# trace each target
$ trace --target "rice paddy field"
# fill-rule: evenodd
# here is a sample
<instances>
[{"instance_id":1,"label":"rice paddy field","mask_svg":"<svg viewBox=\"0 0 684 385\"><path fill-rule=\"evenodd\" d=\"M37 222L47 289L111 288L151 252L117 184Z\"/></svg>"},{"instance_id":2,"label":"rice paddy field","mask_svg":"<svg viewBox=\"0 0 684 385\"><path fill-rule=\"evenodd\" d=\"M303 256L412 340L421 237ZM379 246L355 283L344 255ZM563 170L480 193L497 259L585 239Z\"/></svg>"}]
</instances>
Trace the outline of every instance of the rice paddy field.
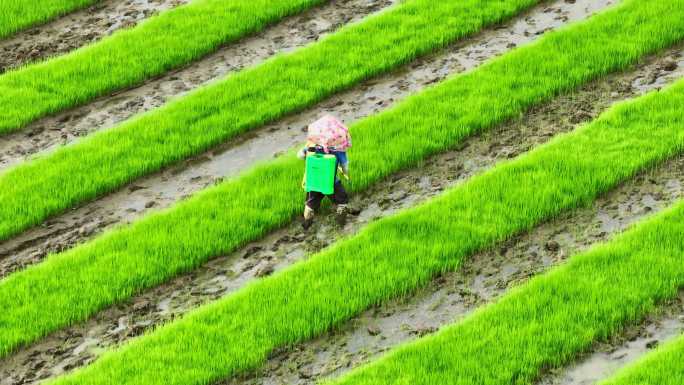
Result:
<instances>
[{"instance_id":1,"label":"rice paddy field","mask_svg":"<svg viewBox=\"0 0 684 385\"><path fill-rule=\"evenodd\" d=\"M0 385L215 385L443 385L680 385L684 379L684 0L109 0L49 1L0 0ZM342 179L351 200L342 208L327 202L317 211L312 226L304 226L303 162L295 155L307 139L307 125L329 113L350 127L350 179Z\"/></svg>"}]
</instances>

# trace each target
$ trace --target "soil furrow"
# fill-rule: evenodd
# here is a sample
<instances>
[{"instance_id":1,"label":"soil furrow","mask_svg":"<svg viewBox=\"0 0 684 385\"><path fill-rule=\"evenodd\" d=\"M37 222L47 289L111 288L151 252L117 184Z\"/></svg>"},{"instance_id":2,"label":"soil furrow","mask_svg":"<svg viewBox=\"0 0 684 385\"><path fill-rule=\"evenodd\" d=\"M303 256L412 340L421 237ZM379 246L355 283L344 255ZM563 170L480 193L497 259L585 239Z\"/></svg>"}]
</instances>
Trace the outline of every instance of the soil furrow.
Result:
<instances>
[{"instance_id":1,"label":"soil furrow","mask_svg":"<svg viewBox=\"0 0 684 385\"><path fill-rule=\"evenodd\" d=\"M89 321L57 332L1 361L0 375L8 379L0 384L33 383L36 379L57 375L66 370L89 363L105 350L130 339L153 327L169 321L204 303L221 297L241 287L251 279L266 275L300 260L342 237L353 234L370 221L416 204L504 159L513 157L596 116L616 101L631 97L665 83L684 71L684 63L671 71L670 63L680 55L680 48L649 59L634 71L609 77L531 111L523 118L467 140L461 148L432 158L421 168L401 172L352 199L350 214L344 218L323 215L307 233L295 223L243 248L235 253L215 259L195 271L139 295L133 299L98 314ZM636 178L600 200L590 208L576 211L468 260L458 272L446 274L415 295L366 312L330 335L274 355L264 369L245 378L230 380L246 383L312 383L316 379L337 374L373 357L392 346L432 331L464 315L475 307L503 293L508 287L552 266L573 253L610 236L651 212L662 209L681 196L684 174L681 157Z\"/></svg>"},{"instance_id":2,"label":"soil furrow","mask_svg":"<svg viewBox=\"0 0 684 385\"><path fill-rule=\"evenodd\" d=\"M257 162L267 160L304 140L306 124L325 112L332 113L349 122L357 120L386 108L398 100L444 78L452 73L470 69L488 59L505 52L515 45L529 42L548 30L588 16L602 7L607 7L612 1L581 0L571 4L559 0L535 8L513 21L455 45L443 52L418 61L400 70L369 82L334 97L302 113L297 114L243 136L238 141L234 141L150 177L142 179L122 190L48 221L44 224L0 245L0 277L41 260L47 253L61 251L90 238L111 226L132 221L153 210L167 207L187 196L225 178L232 177Z\"/></svg>"},{"instance_id":3,"label":"soil furrow","mask_svg":"<svg viewBox=\"0 0 684 385\"><path fill-rule=\"evenodd\" d=\"M73 12L46 24L40 25L20 32L4 40L0 40L0 73L4 72L17 67L66 53L105 37L122 28L131 28L141 21L158 13L189 2L191 0L104 0L84 9Z\"/></svg>"},{"instance_id":4,"label":"soil furrow","mask_svg":"<svg viewBox=\"0 0 684 385\"><path fill-rule=\"evenodd\" d=\"M70 143L93 132L110 127L135 115L161 106L171 98L177 97L200 86L221 78L230 73L256 64L276 54L296 49L315 41L345 24L356 21L393 4L397 0L335 0L288 18L254 35L222 48L216 52L181 69L175 70L135 88L104 97L86 105L45 118L32 123L20 131L4 136L0 144L0 170L29 158L37 153Z\"/></svg>"},{"instance_id":5,"label":"soil furrow","mask_svg":"<svg viewBox=\"0 0 684 385\"><path fill-rule=\"evenodd\" d=\"M620 369L628 364L636 361L658 346L681 335L684 331L684 291L680 291L679 297L662 307L659 314L651 315L643 322L637 325L631 325L618 335L605 342L597 343L592 349L581 357L571 366L553 371L545 376L538 384L543 385L583 385L594 384L611 377Z\"/></svg>"},{"instance_id":6,"label":"soil furrow","mask_svg":"<svg viewBox=\"0 0 684 385\"><path fill-rule=\"evenodd\" d=\"M281 384L312 385L323 379L333 378L374 359L395 346L434 332L465 317L476 308L494 300L512 287L523 283L533 276L544 272L575 254L624 230L631 224L665 208L682 197L684 157L679 157L641 175L598 200L591 207L580 209L537 227L532 231L466 260L458 271L444 274L414 295L396 300L367 311L336 330L314 340L275 353L258 372L221 382L225 385ZM541 384L594 384L593 380L606 377L623 364L636 358L659 343L680 333L684 325L684 290L678 298L663 306L659 315L653 315L639 325L632 325L609 341L596 344L589 353L574 366L548 373Z\"/></svg>"}]
</instances>

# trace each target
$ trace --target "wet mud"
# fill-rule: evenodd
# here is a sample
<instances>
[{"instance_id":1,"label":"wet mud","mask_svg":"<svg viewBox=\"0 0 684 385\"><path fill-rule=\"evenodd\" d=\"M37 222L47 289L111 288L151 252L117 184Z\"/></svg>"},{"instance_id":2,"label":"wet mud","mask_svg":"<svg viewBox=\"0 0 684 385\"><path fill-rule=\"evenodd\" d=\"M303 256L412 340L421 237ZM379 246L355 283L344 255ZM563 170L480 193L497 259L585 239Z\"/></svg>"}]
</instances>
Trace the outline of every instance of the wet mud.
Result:
<instances>
[{"instance_id":1,"label":"wet mud","mask_svg":"<svg viewBox=\"0 0 684 385\"><path fill-rule=\"evenodd\" d=\"M96 131L111 127L135 115L161 106L170 99L184 94L200 86L221 78L230 73L256 64L278 53L291 51L313 42L344 25L356 21L392 5L397 0L335 0L285 19L255 35L230 44L182 69L171 71L138 87L100 98L93 102L37 121L14 133L3 136L0 142L0 170L29 158L40 152L52 150Z\"/></svg>"},{"instance_id":2,"label":"wet mud","mask_svg":"<svg viewBox=\"0 0 684 385\"><path fill-rule=\"evenodd\" d=\"M573 364L565 368L554 370L546 375L538 384L543 385L586 385L595 384L616 374L620 369L644 356L657 347L677 337L681 336L684 331L684 291L680 291L679 296L663 305L657 314L650 315L642 322L637 325L630 325L622 332L607 341L596 343L589 352L585 353Z\"/></svg>"},{"instance_id":3,"label":"wet mud","mask_svg":"<svg viewBox=\"0 0 684 385\"><path fill-rule=\"evenodd\" d=\"M220 382L225 385L282 384L314 384L321 380L337 377L354 368L376 359L393 347L435 332L466 317L478 307L490 302L515 287L597 243L606 240L635 222L655 213L681 198L684 181L684 158L678 158L642 175L620 187L588 208L580 209L537 227L532 231L469 258L458 271L443 274L412 296L397 299L369 310L347 322L340 328L312 341L287 348L273 354L265 365L254 373ZM547 374L539 384L593 384L595 380L606 378L627 362L631 362L663 342L684 331L684 292L680 292L679 297L662 306L660 313L650 316L642 323L630 326L610 340L598 343L574 365ZM421 177L415 174L413 183Z\"/></svg>"},{"instance_id":4,"label":"wet mud","mask_svg":"<svg viewBox=\"0 0 684 385\"><path fill-rule=\"evenodd\" d=\"M306 124L324 113L331 113L348 122L352 122L387 108L397 101L454 73L470 69L486 60L509 50L512 45L518 45L533 40L545 31L588 16L600 8L599 2L588 0L578 1L572 4L559 0L533 9L517 19L453 46L442 52L420 60L400 70L375 79L336 96L304 112L294 115L250 133L153 176L141 179L119 191L47 221L42 226L34 228L9 241L0 244L0 277L43 259L47 253L62 251L90 238L115 225L130 222L152 211L165 208L206 187L236 175L255 163L273 158L294 145L304 141ZM644 67L642 76L653 76L655 63ZM654 77L659 79L677 71L671 71ZM611 2L603 2L605 8Z\"/></svg>"},{"instance_id":5,"label":"wet mud","mask_svg":"<svg viewBox=\"0 0 684 385\"><path fill-rule=\"evenodd\" d=\"M0 40L0 73L31 63L69 52L105 37L122 28L130 28L136 25L141 21L158 13L189 2L189 0L103 0L87 8L70 13L51 22L22 31L6 39Z\"/></svg>"},{"instance_id":6,"label":"wet mud","mask_svg":"<svg viewBox=\"0 0 684 385\"><path fill-rule=\"evenodd\" d=\"M652 72L661 73L661 67L680 55L674 51L650 59L636 70L594 82L581 90L534 109L519 121L512 122L467 140L461 148L431 158L420 168L400 172L364 192L352 197L350 213L342 218L327 211L320 214L313 227L305 232L298 223L294 223L229 255L217 258L188 274L145 292L126 302L99 313L89 321L59 331L5 359L0 361L0 384L32 383L92 362L105 350L137 336L156 326L170 321L205 303L224 296L242 287L247 281L270 274L295 262L303 260L341 237L350 236L368 223L429 198L502 160L516 156L562 132L570 131L579 124L595 117L616 101L635 95ZM375 357L394 346L430 333L465 316L476 307L488 302L531 277L561 262L574 253L623 230L632 223L664 208L681 197L684 180L684 157L680 157L640 175L599 200L591 207L573 211L494 248L468 259L458 271L442 275L412 296L393 301L365 312L331 333L312 341L274 353L263 368L244 377L231 379L225 384L310 384L320 379L338 375Z\"/></svg>"}]
</instances>

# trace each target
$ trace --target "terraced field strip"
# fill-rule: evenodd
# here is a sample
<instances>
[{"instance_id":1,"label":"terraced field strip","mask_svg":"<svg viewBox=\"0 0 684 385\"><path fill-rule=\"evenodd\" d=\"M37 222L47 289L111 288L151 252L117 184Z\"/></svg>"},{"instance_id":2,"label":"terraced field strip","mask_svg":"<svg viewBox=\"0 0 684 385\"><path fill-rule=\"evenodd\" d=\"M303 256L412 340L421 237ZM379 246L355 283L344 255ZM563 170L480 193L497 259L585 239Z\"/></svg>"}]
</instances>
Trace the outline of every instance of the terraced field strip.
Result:
<instances>
[{"instance_id":1,"label":"terraced field strip","mask_svg":"<svg viewBox=\"0 0 684 385\"><path fill-rule=\"evenodd\" d=\"M221 47L215 51L181 68L169 71L138 86L116 92L83 105L39 119L12 133L4 135L0 141L0 173L12 165L34 158L38 153L50 151L71 143L95 132L110 128L134 116L160 107L168 101L214 81L224 78L228 74L256 65L273 56L298 49L312 43L350 23L357 22L368 16L391 6L400 0L342 0L327 2L287 18L243 39ZM131 23L130 18L120 18L131 14L125 9L98 10L100 21L83 26L75 19L74 37L93 29L101 33L96 27L109 18L119 23ZM179 6L179 0L136 0L137 18L146 17L150 7L157 9ZM58 31L53 31L50 38L37 36L37 49L43 52L47 39L51 47L55 47L54 40L65 41ZM22 47L14 48L2 55L3 45L0 41L0 67L16 53L20 56ZM589 8L588 13L606 7L605 3L615 0L602 0ZM577 9L588 0L566 5L562 8Z\"/></svg>"},{"instance_id":2,"label":"terraced field strip","mask_svg":"<svg viewBox=\"0 0 684 385\"><path fill-rule=\"evenodd\" d=\"M430 0L410 0L389 11L343 30L306 49L290 55L281 56L253 69L245 71L170 104L154 113L144 115L118 127L89 137L81 142L5 172L0 178L0 241L65 209L113 190L134 179L201 151L286 114L299 110L336 92L436 49L513 15L534 4L538 0L478 1L441 2L438 7ZM368 36L382 36L382 39L369 39ZM12 203L6 201L5 197L12 197Z\"/></svg>"},{"instance_id":3,"label":"terraced field strip","mask_svg":"<svg viewBox=\"0 0 684 385\"><path fill-rule=\"evenodd\" d=\"M570 385L599 384L611 378L625 369L634 365L663 344L669 344L684 332L684 290L680 290L679 295L672 299L667 300L659 304L657 311L649 314L641 321L628 325L617 333L610 336L605 340L594 343L589 350L583 352L570 364L561 368L556 368L543 375L537 385Z\"/></svg>"},{"instance_id":4,"label":"terraced field strip","mask_svg":"<svg viewBox=\"0 0 684 385\"><path fill-rule=\"evenodd\" d=\"M74 324L20 349L0 361L0 384L11 385L22 382L31 385L33 379L60 376L64 371L89 364L105 351L183 315L201 305L229 294L251 280L274 272L301 260L327 246L335 240L353 235L369 222L412 206L492 166L500 160L510 158L545 142L557 133L572 131L579 119L586 121L594 118L614 103L659 88L682 75L683 61L678 71L672 72L662 69L678 57L681 47L650 58L634 70L605 77L582 87L581 91L558 97L526 114L522 118L467 139L459 150L452 150L429 158L422 166L399 172L352 197L351 212L342 228L336 218L324 216L308 231L303 231L299 223L293 223L226 255L219 256L186 274L182 274L161 285L145 290L125 301L96 314L85 322ZM392 303L370 310L347 322L340 333L325 334L314 340L293 348L294 354L277 354L254 373L225 381L231 384L312 384L338 367L334 374L350 370L390 347L415 338L426 330L453 322L463 304L469 312L472 306L500 295L501 282L515 281L546 269L582 248L606 239L649 212L658 211L682 196L680 187L684 185L683 157L679 157L651 171L641 174L597 201L591 209L573 211L489 252L479 253L464 262L463 266L447 276L441 276L416 294L416 301L399 300L399 312ZM379 336L369 336L365 324L383 331ZM572 228L587 230L578 235ZM559 249L553 248L551 240L557 241ZM463 286L453 283L465 278ZM375 323L374 314L382 317ZM500 256L499 250L509 250ZM473 295L459 296L472 291ZM445 294L441 297L434 290ZM546 385L562 385L555 382Z\"/></svg>"},{"instance_id":5,"label":"terraced field strip","mask_svg":"<svg viewBox=\"0 0 684 385\"><path fill-rule=\"evenodd\" d=\"M438 53L415 61L405 68L358 85L308 109L253 131L237 140L228 142L152 175L136 180L132 185L56 216L10 240L0 243L0 278L29 264L37 263L48 254L63 251L98 235L107 228L134 221L151 212L166 208L194 193L223 180L234 177L258 162L269 161L286 150L305 141L306 133L301 128L325 113L330 113L348 122L353 122L389 108L406 97L442 80L451 74L471 70L482 63L509 51L512 44L526 44L541 37L544 31L558 28L570 22L584 20L596 12L609 6L611 1L579 0L572 4L557 0L536 7L508 22L453 45ZM626 85L613 85L615 91L619 91L619 98L611 98L612 102L635 96L653 89L681 76L684 60L679 60L675 51L668 52L649 58L624 75ZM274 40L294 26L304 26L302 34L306 33L306 18L317 20L339 17L343 22L347 13L362 17L358 6L367 0L353 0L341 5L321 7L301 14L268 30L269 34L277 30ZM575 109L569 109L571 115L561 115L561 119L572 119L574 123L597 116L599 111L583 114ZM625 79L631 76L636 83L643 78L649 78L649 85L634 88L636 92L626 92L632 81ZM600 79L601 84L611 83L619 74ZM612 104L610 100L600 104L605 108ZM183 71L186 77L192 76L190 71ZM40 134L41 141L50 135ZM375 6L387 6L379 1ZM240 49L242 43L231 46Z\"/></svg>"},{"instance_id":6,"label":"terraced field strip","mask_svg":"<svg viewBox=\"0 0 684 385\"><path fill-rule=\"evenodd\" d=\"M75 53L4 75L0 79L0 102L5 108L0 113L0 134L13 131L39 117L81 104L108 93L131 86L190 62L215 50L221 45L238 39L263 28L270 23L324 2L324 0L235 0L228 2L217 0L198 0L150 19L136 28L118 33L111 37ZM417 56L443 46L447 43L507 18L534 4L540 0L471 0L436 4L425 0L407 0L394 10L379 18L352 28L303 55L289 56L263 68L276 72L257 83L247 82L233 88L243 96L251 95L250 100L264 91L256 91L280 75L281 83L290 80L289 86L298 85L303 89L293 91L292 99L302 98L299 108L311 103L312 98L321 98L354 82L406 62ZM193 122L197 124L209 114L217 112L211 105L203 108L191 104L185 105L184 123ZM266 115L283 114L298 108L281 100L283 96L275 85L268 102L277 103L277 108ZM196 97L195 102L204 97L215 98L218 87L213 88ZM288 72L279 73L277 65L287 64L296 66ZM375 40L367 36L382 36Z\"/></svg>"},{"instance_id":7,"label":"terraced field strip","mask_svg":"<svg viewBox=\"0 0 684 385\"><path fill-rule=\"evenodd\" d=\"M596 341L605 339L621 330L626 325L636 322L655 310L662 301L676 297L684 284L684 202L674 208L639 225L612 241L572 258L566 265L536 278L490 306L480 310L459 324L444 329L435 335L395 350L382 359L331 384L434 384L437 379L443 384L463 384L482 383L491 384L531 383L547 369L562 366L587 349ZM665 378L672 376L681 382L684 367L679 363L670 369L679 369L679 373L657 374ZM669 372L662 366L649 368L649 374ZM664 112L672 118L677 114L671 106ZM658 108L638 111L647 114L658 114ZM627 383L645 384L646 376ZM683 101L684 87L679 86L679 102ZM671 132L676 136L681 138L681 132ZM674 356L674 351L668 351L669 355ZM632 108L635 114L639 108Z\"/></svg>"},{"instance_id":8,"label":"terraced field strip","mask_svg":"<svg viewBox=\"0 0 684 385\"><path fill-rule=\"evenodd\" d=\"M110 34L119 29L132 27L141 21L161 11L175 7L185 3L190 0L100 0L89 2L94 4L51 21L15 33L11 36L0 40L0 73L34 62L58 55L67 53ZM25 0L24 4L31 4Z\"/></svg>"},{"instance_id":9,"label":"terraced field strip","mask_svg":"<svg viewBox=\"0 0 684 385\"><path fill-rule=\"evenodd\" d=\"M301 192L297 183L301 177L301 163L291 154L252 170L240 178L208 190L170 210L104 236L95 241L49 258L46 262L12 275L0 282L0 307L7 309L0 317L0 354L6 354L18 345L33 341L58 328L86 318L98 310L200 265L212 257L226 253L290 221L301 209ZM550 98L557 93L582 83L609 70L611 66L626 66L650 49L654 51L684 35L684 7L677 3L631 1L613 12L609 12L544 39L537 44L516 52L410 99L391 111L361 122L353 127L356 144L352 155L356 165L354 189L359 191L393 172L416 165L427 156L457 145L467 136L489 127L508 117L517 116L526 107ZM621 45L606 44L619 36ZM672 18L663 24L663 17L655 18L653 13ZM558 62L546 62L547 54ZM588 44L587 33L596 39ZM145 255L145 263L140 263L140 255ZM516 67L522 69L522 75L515 72ZM517 89L525 85L525 94ZM388 137L400 138L388 143Z\"/></svg>"},{"instance_id":10,"label":"terraced field strip","mask_svg":"<svg viewBox=\"0 0 684 385\"><path fill-rule=\"evenodd\" d=\"M613 378L600 383L599 385L679 385L684 383L684 354L684 337L681 337L675 341L661 347L638 362L625 369Z\"/></svg>"},{"instance_id":11,"label":"terraced field strip","mask_svg":"<svg viewBox=\"0 0 684 385\"><path fill-rule=\"evenodd\" d=\"M105 351L183 315L199 306L229 294L250 282L302 260L339 239L353 235L370 222L417 204L505 159L511 158L547 141L555 134L571 131L578 121L590 121L615 103L661 87L683 74L684 60L676 73L665 69L682 50L678 48L650 58L633 70L608 76L583 86L580 91L558 97L511 122L467 139L460 148L431 157L419 167L399 172L352 197L349 214L342 227L338 218L323 215L307 232L296 221L228 254L216 257L201 266L96 314L85 322L74 324L20 349L0 361L0 385L22 384L32 385L36 379L45 379L91 363ZM644 216L669 206L681 197L684 184L684 157L680 156L634 178L597 200L591 208L574 210L490 250L472 256L456 271L439 277L414 295L369 310L350 320L340 329L294 347L272 357L254 373L225 380L232 385L280 384L307 385L330 375L336 376L376 357L379 353L453 321L503 293L507 283L517 282L546 269L594 243L607 239ZM579 385L554 382L546 385ZM615 368L623 366L611 361Z\"/></svg>"},{"instance_id":12,"label":"terraced field strip","mask_svg":"<svg viewBox=\"0 0 684 385\"><path fill-rule=\"evenodd\" d=\"M95 3L99 0L33 0L28 2L24 1L10 0L0 0L0 39L5 38L20 30L45 22L57 17L87 6Z\"/></svg>"},{"instance_id":13,"label":"terraced field strip","mask_svg":"<svg viewBox=\"0 0 684 385\"><path fill-rule=\"evenodd\" d=\"M322 252L196 311L103 357L91 366L55 382L59 384L98 384L112 381L130 384L202 384L257 367L277 348L301 342L337 326L370 306L413 291L441 273L458 268L463 259L574 207L584 205L641 170L669 158L683 149L684 141L680 131L684 118L679 110L684 98L684 80L672 87L617 106L592 123L474 178L425 204L371 224L354 237L337 243ZM610 248L604 259L613 257L618 250L645 250L667 254L655 264L659 272L652 272L650 265L634 270L659 285L645 285L633 293L619 286L639 282L635 277L617 278L598 310L617 311L614 306L634 314L617 293L630 293L629 298L652 298L648 290L661 289L660 298L678 288L665 285L679 275L684 281L684 266L674 258L666 259L676 241L677 231L684 232L684 223L662 230L684 215L684 207L656 223L656 240L642 235L620 238L622 246ZM545 311L553 305L576 310L558 314L559 320L568 324L563 315L571 317L593 311L590 305L605 296L599 289L584 295L582 284L570 285L577 277L547 290L552 295L565 286L575 297L565 295L548 298L526 294L519 296L538 305L537 311ZM554 354L530 355L528 350L520 348L535 342L507 341L500 335L495 335L504 346L530 358L539 365L549 364L539 357L555 358ZM543 325L529 321L530 317L512 317L507 326L496 330L510 331L516 322L529 327L532 334L539 333ZM474 349L492 349L498 342L482 347L481 340L469 335L461 345L475 344ZM524 360L523 371L515 371L522 379L533 378L534 366ZM398 380L378 371L377 376L355 375L351 379ZM426 359L425 372L435 372L445 362ZM578 282L599 286L615 273L597 280L596 275ZM472 367L500 376L486 360ZM590 332L570 341L590 342L596 334ZM553 338L538 340L553 348L561 345ZM507 352L494 349L492 358L502 359ZM577 331L571 328L555 327L560 333ZM452 352L441 346L433 352ZM513 314L509 306L499 314ZM590 275L588 269L580 269L580 275ZM627 317L618 316L613 321L625 321ZM493 322L503 324L506 320L496 318ZM575 349L587 347L575 342ZM416 374L427 375L416 367ZM511 308L521 309L516 302ZM434 381L437 377L420 378Z\"/></svg>"},{"instance_id":14,"label":"terraced field strip","mask_svg":"<svg viewBox=\"0 0 684 385\"><path fill-rule=\"evenodd\" d=\"M187 64L217 49L222 45L232 42L255 32L283 18L320 4L326 0L291 0L285 1L263 0L233 0L228 2L220 0L198 0L151 18L135 28L118 33L97 43L60 57L10 72L0 77L0 104L6 107L0 113L0 134L11 132L40 117L84 103L117 90L133 86L173 69Z\"/></svg>"}]
</instances>

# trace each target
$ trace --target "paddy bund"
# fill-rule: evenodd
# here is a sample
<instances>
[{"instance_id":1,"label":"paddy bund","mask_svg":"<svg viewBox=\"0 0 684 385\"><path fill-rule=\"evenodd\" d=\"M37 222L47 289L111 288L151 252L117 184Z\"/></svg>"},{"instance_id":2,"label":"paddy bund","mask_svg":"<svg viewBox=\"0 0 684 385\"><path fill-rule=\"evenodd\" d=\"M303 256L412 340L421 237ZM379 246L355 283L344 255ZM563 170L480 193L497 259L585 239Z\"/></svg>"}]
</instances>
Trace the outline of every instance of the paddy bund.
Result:
<instances>
[{"instance_id":1,"label":"paddy bund","mask_svg":"<svg viewBox=\"0 0 684 385\"><path fill-rule=\"evenodd\" d=\"M0 362L0 373L14 379L12 384L42 376L55 376L69 369L89 363L105 350L182 315L202 304L231 293L256 277L267 275L320 250L339 237L351 235L370 221L385 216L429 198L504 159L516 156L560 133L569 131L579 123L592 119L616 101L632 97L665 84L684 72L684 62L675 71L663 69L680 58L681 47L648 59L636 69L591 83L581 90L534 109L521 120L503 125L466 141L463 148L431 158L420 168L401 172L352 199L353 213L343 225L331 217L322 218L310 232L303 232L297 223L272 234L260 242L254 242L235 253L215 259L198 269L113 308L100 313L88 322L60 331ZM684 183L683 160L678 158L627 183L598 201L589 209L577 210L465 262L462 270L440 277L415 295L363 313L336 332L274 355L262 371L227 383L312 383L317 379L337 375L374 357L393 346L433 331L467 314L476 307L504 293L506 289L562 261L570 255L596 242L605 240L634 222L667 206L681 196Z\"/></svg>"},{"instance_id":2,"label":"paddy bund","mask_svg":"<svg viewBox=\"0 0 684 385\"><path fill-rule=\"evenodd\" d=\"M6 39L0 39L0 73L25 65L59 55L64 54L109 35L122 28L130 28L136 25L141 21L158 13L186 3L190 0L104 0L86 8L70 13L46 24L39 25L17 33Z\"/></svg>"},{"instance_id":3,"label":"paddy bund","mask_svg":"<svg viewBox=\"0 0 684 385\"><path fill-rule=\"evenodd\" d=\"M524 44L534 40L546 31L588 17L593 13L615 2L583 0L570 4L560 0L536 7L517 18L496 28L492 28L452 46L441 52L419 60L401 69L355 87L309 109L252 132L155 175L141 179L119 191L58 216L0 245L0 277L41 260L49 253L62 251L97 235L107 228L131 222L150 212L168 207L198 191L225 179L233 177L258 162L270 159L304 140L306 124L324 113L331 113L348 122L356 121L385 109L407 96L442 80L451 74L472 69L483 62L506 52L514 46ZM673 72L663 71L662 76L674 78ZM589 117L580 115L574 119L584 120ZM669 65L660 63L655 66ZM654 76L645 74L637 76Z\"/></svg>"},{"instance_id":4,"label":"paddy bund","mask_svg":"<svg viewBox=\"0 0 684 385\"><path fill-rule=\"evenodd\" d=\"M224 77L228 74L257 64L273 55L291 51L313 42L344 25L356 21L392 5L397 0L336 0L286 18L254 35L230 44L203 58L132 88L99 98L83 106L74 108L36 121L16 132L4 135L0 143L0 170L32 157L38 153L53 150L94 132L111 127L138 114L161 106L171 99L182 96L192 90Z\"/></svg>"}]
</instances>

